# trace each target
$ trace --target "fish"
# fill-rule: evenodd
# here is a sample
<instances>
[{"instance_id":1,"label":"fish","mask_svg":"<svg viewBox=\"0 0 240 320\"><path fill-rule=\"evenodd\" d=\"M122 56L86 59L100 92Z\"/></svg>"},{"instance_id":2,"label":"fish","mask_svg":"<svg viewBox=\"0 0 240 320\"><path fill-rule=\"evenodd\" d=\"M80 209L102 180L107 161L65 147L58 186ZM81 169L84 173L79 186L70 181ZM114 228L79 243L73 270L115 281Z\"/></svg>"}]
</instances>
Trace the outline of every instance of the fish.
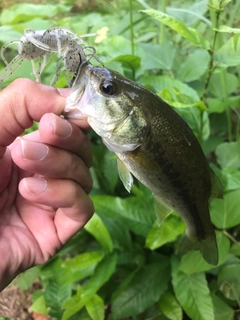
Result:
<instances>
[{"instance_id":1,"label":"fish","mask_svg":"<svg viewBox=\"0 0 240 320\"><path fill-rule=\"evenodd\" d=\"M184 254L190 250L199 250L206 262L212 265L218 265L218 249L216 241L215 231L210 219L209 208L209 199L213 197L222 198L222 190L220 182L210 167L197 139L188 125L176 112L156 94L150 90L112 70L101 66L94 66L88 63L83 63L80 67L64 110L64 116L70 119L86 119L93 130L100 136L108 149L116 153L118 164L119 175L126 189L130 192L133 181L133 176L152 191L159 224L172 212L177 211L186 225L186 232L179 249L179 254Z\"/></svg>"}]
</instances>

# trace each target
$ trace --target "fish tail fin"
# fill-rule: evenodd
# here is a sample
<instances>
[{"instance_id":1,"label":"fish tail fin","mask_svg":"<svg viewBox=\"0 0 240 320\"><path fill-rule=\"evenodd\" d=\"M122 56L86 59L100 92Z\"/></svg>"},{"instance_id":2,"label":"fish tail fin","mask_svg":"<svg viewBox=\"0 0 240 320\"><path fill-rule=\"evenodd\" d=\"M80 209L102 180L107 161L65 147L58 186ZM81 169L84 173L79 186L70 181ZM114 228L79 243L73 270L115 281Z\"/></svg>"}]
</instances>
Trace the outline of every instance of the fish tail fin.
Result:
<instances>
[{"instance_id":1,"label":"fish tail fin","mask_svg":"<svg viewBox=\"0 0 240 320\"><path fill-rule=\"evenodd\" d=\"M199 241L201 240L192 240L185 235L180 245L178 252L181 256L182 255L191 250L199 250L201 253L205 261L210 264L216 266L218 263L218 250L215 235L208 236L206 239Z\"/></svg>"}]
</instances>

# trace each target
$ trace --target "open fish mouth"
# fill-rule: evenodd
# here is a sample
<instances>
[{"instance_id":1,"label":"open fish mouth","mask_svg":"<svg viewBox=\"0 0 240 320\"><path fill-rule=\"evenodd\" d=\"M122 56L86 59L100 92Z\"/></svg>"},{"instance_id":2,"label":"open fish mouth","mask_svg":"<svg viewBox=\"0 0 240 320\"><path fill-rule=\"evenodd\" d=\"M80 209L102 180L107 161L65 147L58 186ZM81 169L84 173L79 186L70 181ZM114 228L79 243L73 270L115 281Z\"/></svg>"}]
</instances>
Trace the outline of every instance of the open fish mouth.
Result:
<instances>
[{"instance_id":1,"label":"open fish mouth","mask_svg":"<svg viewBox=\"0 0 240 320\"><path fill-rule=\"evenodd\" d=\"M92 68L92 65L87 62L85 62L80 65L75 79L72 86L70 95L67 97L66 102L67 102L63 112L63 115L68 118L80 119L85 118L86 118L86 114L81 112L81 108L79 108L79 102L80 102L85 90L88 80L90 72L90 70L87 70Z\"/></svg>"}]
</instances>

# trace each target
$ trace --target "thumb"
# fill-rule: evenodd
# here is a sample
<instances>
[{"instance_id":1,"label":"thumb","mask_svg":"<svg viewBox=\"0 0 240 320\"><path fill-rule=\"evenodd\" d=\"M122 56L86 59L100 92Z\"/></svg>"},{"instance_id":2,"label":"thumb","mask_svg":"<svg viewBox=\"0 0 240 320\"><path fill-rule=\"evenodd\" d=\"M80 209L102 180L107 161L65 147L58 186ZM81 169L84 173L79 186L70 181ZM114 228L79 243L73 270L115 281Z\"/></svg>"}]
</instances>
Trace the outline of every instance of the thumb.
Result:
<instances>
[{"instance_id":1,"label":"thumb","mask_svg":"<svg viewBox=\"0 0 240 320\"><path fill-rule=\"evenodd\" d=\"M17 79L0 93L0 117L1 121L0 130L0 159L5 152L7 146L11 144L16 138L24 132L24 130L32 126L34 120L38 122L44 114L51 112L60 115L65 107L66 102L66 98L62 96L56 88L36 83L28 79Z\"/></svg>"}]
</instances>

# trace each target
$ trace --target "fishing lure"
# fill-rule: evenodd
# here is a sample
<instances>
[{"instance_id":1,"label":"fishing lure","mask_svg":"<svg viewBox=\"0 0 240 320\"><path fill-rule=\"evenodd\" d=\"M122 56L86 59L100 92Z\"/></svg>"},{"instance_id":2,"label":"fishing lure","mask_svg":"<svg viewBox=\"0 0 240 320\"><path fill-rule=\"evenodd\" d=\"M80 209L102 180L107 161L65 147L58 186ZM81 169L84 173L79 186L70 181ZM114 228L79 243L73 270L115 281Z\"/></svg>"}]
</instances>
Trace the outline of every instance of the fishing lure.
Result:
<instances>
[{"instance_id":1,"label":"fishing lure","mask_svg":"<svg viewBox=\"0 0 240 320\"><path fill-rule=\"evenodd\" d=\"M35 31L31 29L26 29L24 32L24 36L20 39L10 41L3 45L0 52L0 55L6 66L0 77L0 85L16 71L20 67L24 60L30 60L32 64L32 70L37 82L41 82L41 74L46 66L52 58L54 54L57 54L60 59L58 60L56 68L56 73L51 81L50 85L54 85L57 81L60 74L65 70L67 75L76 74L79 66L82 62L86 62L93 58L100 62L100 60L96 54L95 48L87 45L87 44L82 38L95 35L96 34L87 34L79 35L67 28L61 26L57 26L46 30ZM18 53L9 63L4 54L6 49L13 44L18 44Z\"/></svg>"}]
</instances>

